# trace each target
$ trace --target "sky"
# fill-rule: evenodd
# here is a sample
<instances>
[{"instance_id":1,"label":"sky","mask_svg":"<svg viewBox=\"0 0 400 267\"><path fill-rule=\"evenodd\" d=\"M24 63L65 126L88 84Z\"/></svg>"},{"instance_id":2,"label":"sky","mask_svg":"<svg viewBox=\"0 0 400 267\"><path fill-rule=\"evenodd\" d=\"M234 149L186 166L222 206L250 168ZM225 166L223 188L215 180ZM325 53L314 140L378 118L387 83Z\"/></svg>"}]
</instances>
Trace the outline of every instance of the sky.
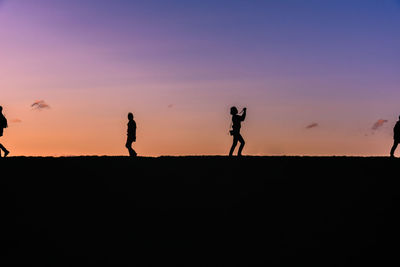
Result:
<instances>
[{"instance_id":1,"label":"sky","mask_svg":"<svg viewBox=\"0 0 400 267\"><path fill-rule=\"evenodd\" d=\"M243 153L247 155L387 155L393 140L392 129L400 114L399 70L400 24L400 0L269 0L262 1L228 0L157 0L138 1L118 0L0 0L0 104L10 124L0 141L14 156L127 155L125 144L128 111L133 113L138 127L135 149L141 156L180 155L223 155L228 153L232 140L228 133L231 119L229 112L230 106L247 107L248 113L241 130L246 143ZM38 101L49 106L31 105Z\"/></svg>"}]
</instances>

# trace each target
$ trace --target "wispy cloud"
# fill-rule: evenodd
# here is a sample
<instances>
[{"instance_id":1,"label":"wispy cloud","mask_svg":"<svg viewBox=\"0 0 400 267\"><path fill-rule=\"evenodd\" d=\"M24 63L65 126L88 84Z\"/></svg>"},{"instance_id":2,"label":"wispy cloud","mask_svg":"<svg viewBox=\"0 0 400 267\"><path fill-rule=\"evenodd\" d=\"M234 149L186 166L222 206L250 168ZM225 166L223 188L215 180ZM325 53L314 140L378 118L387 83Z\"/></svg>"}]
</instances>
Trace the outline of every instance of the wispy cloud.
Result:
<instances>
[{"instance_id":1,"label":"wispy cloud","mask_svg":"<svg viewBox=\"0 0 400 267\"><path fill-rule=\"evenodd\" d=\"M308 129L311 129L319 126L319 124L317 123L312 123L308 125L304 128Z\"/></svg>"},{"instance_id":2,"label":"wispy cloud","mask_svg":"<svg viewBox=\"0 0 400 267\"><path fill-rule=\"evenodd\" d=\"M30 106L34 109L39 110L48 109L51 107L43 100L40 100L36 101Z\"/></svg>"},{"instance_id":3,"label":"wispy cloud","mask_svg":"<svg viewBox=\"0 0 400 267\"><path fill-rule=\"evenodd\" d=\"M174 104L170 104L166 107L171 108L175 107L174 106Z\"/></svg>"},{"instance_id":4,"label":"wispy cloud","mask_svg":"<svg viewBox=\"0 0 400 267\"><path fill-rule=\"evenodd\" d=\"M385 123L389 121L384 119L379 119L379 120L375 122L371 128L373 130L377 130L383 126L384 124Z\"/></svg>"},{"instance_id":5,"label":"wispy cloud","mask_svg":"<svg viewBox=\"0 0 400 267\"><path fill-rule=\"evenodd\" d=\"M17 118L14 119L13 119L9 122L14 123L20 123L23 121Z\"/></svg>"}]
</instances>

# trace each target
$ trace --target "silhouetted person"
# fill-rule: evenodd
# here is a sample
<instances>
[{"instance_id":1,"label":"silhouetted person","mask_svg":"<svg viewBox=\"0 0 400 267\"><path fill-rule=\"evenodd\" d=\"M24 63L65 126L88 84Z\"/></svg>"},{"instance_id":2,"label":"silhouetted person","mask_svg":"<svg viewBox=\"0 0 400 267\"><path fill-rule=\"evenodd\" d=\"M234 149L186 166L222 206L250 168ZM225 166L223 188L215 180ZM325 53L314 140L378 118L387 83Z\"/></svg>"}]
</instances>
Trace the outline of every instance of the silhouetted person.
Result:
<instances>
[{"instance_id":1,"label":"silhouetted person","mask_svg":"<svg viewBox=\"0 0 400 267\"><path fill-rule=\"evenodd\" d=\"M129 113L128 115L128 119L129 121L127 125L128 127L127 133L127 137L126 148L128 149L130 157L134 157L138 155L137 154L134 149L133 151L132 144L132 143L136 141L136 123L133 118L134 118L132 113Z\"/></svg>"},{"instance_id":2,"label":"silhouetted person","mask_svg":"<svg viewBox=\"0 0 400 267\"><path fill-rule=\"evenodd\" d=\"M0 137L3 136L3 130L8 127L7 119L5 117L2 112L2 108L0 105ZM6 157L9 153L9 152L0 142L0 157L1 155L1 150L4 151L4 157Z\"/></svg>"},{"instance_id":3,"label":"silhouetted person","mask_svg":"<svg viewBox=\"0 0 400 267\"><path fill-rule=\"evenodd\" d=\"M230 130L230 133L233 137L233 142L232 146L230 150L229 156L233 156L232 155L239 140L240 146L238 152L238 156L241 156L242 151L245 144L245 142L243 138L240 133L241 126L241 122L245 120L246 114L246 108L243 108L242 115L238 115L238 111L236 107L231 107L230 113L232 116L232 130Z\"/></svg>"},{"instance_id":4,"label":"silhouetted person","mask_svg":"<svg viewBox=\"0 0 400 267\"><path fill-rule=\"evenodd\" d=\"M399 119L396 123L393 132L394 130L394 142L390 152L390 157L394 158L394 154L397 147L400 142L400 117L399 115Z\"/></svg>"}]
</instances>

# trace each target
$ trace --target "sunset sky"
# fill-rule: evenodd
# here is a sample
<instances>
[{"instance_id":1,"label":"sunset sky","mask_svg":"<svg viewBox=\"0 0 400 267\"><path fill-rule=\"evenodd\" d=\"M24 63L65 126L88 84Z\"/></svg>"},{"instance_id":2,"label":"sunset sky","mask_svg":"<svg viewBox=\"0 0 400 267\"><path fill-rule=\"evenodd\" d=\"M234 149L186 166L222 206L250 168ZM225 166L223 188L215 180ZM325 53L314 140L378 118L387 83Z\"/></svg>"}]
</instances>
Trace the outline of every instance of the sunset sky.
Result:
<instances>
[{"instance_id":1,"label":"sunset sky","mask_svg":"<svg viewBox=\"0 0 400 267\"><path fill-rule=\"evenodd\" d=\"M242 134L246 141L245 155L388 155L392 141L392 129L400 113L400 1L394 0L253 0L157 0L136 1L120 0L0 0L0 101L10 125L0 140L11 152L10 156L27 155L55 156L74 155L128 155L125 148L127 113L132 112L138 125L136 150L140 156L219 154L228 154L232 139L228 134L230 123L229 107L248 108L248 116L242 127ZM50 107L41 109L30 106L40 99ZM387 120L374 129L377 120Z\"/></svg>"}]
</instances>

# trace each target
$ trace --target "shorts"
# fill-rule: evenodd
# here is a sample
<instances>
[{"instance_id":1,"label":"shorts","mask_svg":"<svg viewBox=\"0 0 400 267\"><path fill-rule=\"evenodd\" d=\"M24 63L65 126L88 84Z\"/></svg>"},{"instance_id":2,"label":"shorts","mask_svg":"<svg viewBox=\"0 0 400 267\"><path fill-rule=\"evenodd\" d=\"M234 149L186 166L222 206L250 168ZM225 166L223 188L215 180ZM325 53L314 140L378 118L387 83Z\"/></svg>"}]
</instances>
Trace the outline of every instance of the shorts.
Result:
<instances>
[{"instance_id":1,"label":"shorts","mask_svg":"<svg viewBox=\"0 0 400 267\"><path fill-rule=\"evenodd\" d=\"M136 141L136 137L134 136L128 136L127 139L127 143L131 143Z\"/></svg>"}]
</instances>

